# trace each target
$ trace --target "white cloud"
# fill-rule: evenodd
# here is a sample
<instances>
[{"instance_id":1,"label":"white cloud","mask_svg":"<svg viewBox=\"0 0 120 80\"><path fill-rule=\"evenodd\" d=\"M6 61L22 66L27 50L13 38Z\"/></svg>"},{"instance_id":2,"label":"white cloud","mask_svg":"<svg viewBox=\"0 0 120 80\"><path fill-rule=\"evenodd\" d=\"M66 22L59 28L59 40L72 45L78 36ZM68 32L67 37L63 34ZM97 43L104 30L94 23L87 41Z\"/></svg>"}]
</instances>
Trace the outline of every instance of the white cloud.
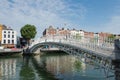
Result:
<instances>
[{"instance_id":1,"label":"white cloud","mask_svg":"<svg viewBox=\"0 0 120 80\"><path fill-rule=\"evenodd\" d=\"M32 24L36 26L37 28L38 33L37 38L39 35L40 37L43 30L44 29L50 25L54 25L58 27L60 26L58 25L63 25L64 23L68 23L69 25L73 25L72 22L72 20L69 20L68 17L72 17L71 18L76 16L77 19L80 19L83 15L86 10L83 6L79 4L80 5L72 4L72 3L70 4L65 1L67 0L0 0L0 23L2 24L6 24L4 25L10 26L14 29L18 31L16 32L19 32L20 28L26 24ZM72 9L73 8L75 9Z\"/></svg>"}]
</instances>

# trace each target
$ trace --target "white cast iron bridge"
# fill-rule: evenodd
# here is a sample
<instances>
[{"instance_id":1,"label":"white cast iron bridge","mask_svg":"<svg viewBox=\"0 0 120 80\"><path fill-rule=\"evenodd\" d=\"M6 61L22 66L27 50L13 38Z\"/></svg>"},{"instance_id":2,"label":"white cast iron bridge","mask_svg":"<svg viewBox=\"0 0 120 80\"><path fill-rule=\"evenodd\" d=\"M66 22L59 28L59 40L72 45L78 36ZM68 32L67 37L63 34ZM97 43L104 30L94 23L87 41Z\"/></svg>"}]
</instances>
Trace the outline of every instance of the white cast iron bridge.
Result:
<instances>
[{"instance_id":1,"label":"white cast iron bridge","mask_svg":"<svg viewBox=\"0 0 120 80\"><path fill-rule=\"evenodd\" d=\"M46 48L42 50L49 50L53 49L54 51L54 49L58 50L63 51L71 55L74 55L80 58L88 58L92 60L96 63L102 65L102 67L106 67L110 69L114 69L113 68L112 62L118 60L119 62L120 58L120 39L117 39L113 41L112 39L104 40L102 38L102 40L98 38L99 39L87 38L78 38L80 39L73 37L68 37L70 38L66 37L54 36L52 36L47 37L42 37L35 41L30 45L28 49L25 53L27 54L40 53L41 46L49 46Z\"/></svg>"}]
</instances>

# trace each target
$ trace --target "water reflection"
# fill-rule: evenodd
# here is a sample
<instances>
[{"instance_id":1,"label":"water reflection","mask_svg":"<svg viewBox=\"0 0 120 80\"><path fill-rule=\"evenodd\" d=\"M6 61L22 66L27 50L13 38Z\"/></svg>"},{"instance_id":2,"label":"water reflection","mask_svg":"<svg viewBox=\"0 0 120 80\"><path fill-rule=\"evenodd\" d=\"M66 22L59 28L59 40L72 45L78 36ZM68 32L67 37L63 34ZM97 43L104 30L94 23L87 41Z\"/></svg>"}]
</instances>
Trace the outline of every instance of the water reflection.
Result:
<instances>
[{"instance_id":1,"label":"water reflection","mask_svg":"<svg viewBox=\"0 0 120 80\"><path fill-rule=\"evenodd\" d=\"M83 62L81 62L80 61L76 59L74 62L74 66L75 70L73 71L80 72L78 71L83 71L84 72L86 68L85 62L84 64L83 61L84 63L85 59L84 58L81 59Z\"/></svg>"},{"instance_id":2,"label":"water reflection","mask_svg":"<svg viewBox=\"0 0 120 80\"><path fill-rule=\"evenodd\" d=\"M42 56L35 56L35 59L38 64L39 65L43 67L49 72L53 74L56 78L64 80L114 80L114 78L106 78L106 76L104 72L104 69L99 69L101 68L96 69L96 66L92 64L93 65L89 65L82 62L80 60L73 56L67 55L61 55L63 56L59 55L55 56L56 55L47 56L49 55L46 55ZM83 61L85 61L84 57L82 60Z\"/></svg>"},{"instance_id":3,"label":"water reflection","mask_svg":"<svg viewBox=\"0 0 120 80\"><path fill-rule=\"evenodd\" d=\"M106 76L107 70L98 66L97 66L92 62L91 61L84 58L80 59L75 56L68 55L60 53L58 54L55 53L55 54L50 53L50 54L34 56L34 57L27 56L12 58L0 58L0 80L116 80L120 80L120 66L119 62L116 62L114 63L115 67L113 73L110 72L108 76ZM115 75L115 79L114 78ZM87 63L84 63L85 62Z\"/></svg>"},{"instance_id":4,"label":"water reflection","mask_svg":"<svg viewBox=\"0 0 120 80\"><path fill-rule=\"evenodd\" d=\"M14 58L12 57L13 58L7 57L6 58L0 57L0 80L12 80L17 78L19 76L17 75L19 71L17 70L17 66L20 64L16 62L19 62L19 57L16 58L15 56Z\"/></svg>"},{"instance_id":5,"label":"water reflection","mask_svg":"<svg viewBox=\"0 0 120 80\"><path fill-rule=\"evenodd\" d=\"M34 80L35 78L34 69L33 71L34 67L33 69L33 64L31 62L31 58L28 56L24 57L26 56L23 56L23 62L20 73L20 79L23 80L31 80L29 79Z\"/></svg>"},{"instance_id":6,"label":"water reflection","mask_svg":"<svg viewBox=\"0 0 120 80\"><path fill-rule=\"evenodd\" d=\"M11 76L15 76L16 72L16 59L6 59L8 60L4 59L6 60L2 59L4 60L0 60L0 77L5 76L6 76L6 79L10 78Z\"/></svg>"},{"instance_id":7,"label":"water reflection","mask_svg":"<svg viewBox=\"0 0 120 80\"><path fill-rule=\"evenodd\" d=\"M33 59L32 61L36 70L39 77L39 80L58 80L58 79L54 77L54 75L47 71L46 67L44 66L46 66L45 62L46 62L44 58L42 59L38 58L40 56L34 56L36 57L38 61L37 63L36 59ZM41 62L42 63L39 63L39 59Z\"/></svg>"}]
</instances>

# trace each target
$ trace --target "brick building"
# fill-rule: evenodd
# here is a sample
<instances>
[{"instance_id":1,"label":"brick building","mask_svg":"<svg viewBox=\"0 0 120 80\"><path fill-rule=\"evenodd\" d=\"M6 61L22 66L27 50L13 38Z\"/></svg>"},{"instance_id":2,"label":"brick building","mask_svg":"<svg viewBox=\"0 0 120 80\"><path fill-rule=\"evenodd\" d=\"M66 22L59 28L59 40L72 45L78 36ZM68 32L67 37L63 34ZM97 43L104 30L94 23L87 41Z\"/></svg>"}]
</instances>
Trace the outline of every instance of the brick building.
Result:
<instances>
[{"instance_id":1,"label":"brick building","mask_svg":"<svg viewBox=\"0 0 120 80\"><path fill-rule=\"evenodd\" d=\"M63 28L61 29L57 29L57 34L63 36L65 36L69 35L70 32L69 29L65 29Z\"/></svg>"},{"instance_id":2,"label":"brick building","mask_svg":"<svg viewBox=\"0 0 120 80\"><path fill-rule=\"evenodd\" d=\"M87 38L94 38L94 33L92 32L88 32L84 31L84 37Z\"/></svg>"},{"instance_id":3,"label":"brick building","mask_svg":"<svg viewBox=\"0 0 120 80\"><path fill-rule=\"evenodd\" d=\"M70 38L75 38L81 40L83 40L85 42L96 42L101 43L105 42L105 39L108 39L109 36L114 34L102 32L99 33L89 32L83 30L79 30L73 29L71 30L63 28L59 29L58 27L57 29L52 27L53 26L49 26L49 28L46 28L43 33L43 36L50 36L54 37L57 36L57 37L62 39L63 38L72 37ZM119 37L118 35L117 37Z\"/></svg>"},{"instance_id":4,"label":"brick building","mask_svg":"<svg viewBox=\"0 0 120 80\"><path fill-rule=\"evenodd\" d=\"M43 36L51 36L56 35L57 31L56 29L51 26L48 27L50 28L46 28L43 32Z\"/></svg>"},{"instance_id":5,"label":"brick building","mask_svg":"<svg viewBox=\"0 0 120 80\"><path fill-rule=\"evenodd\" d=\"M51 27L53 26L49 26L49 28L46 28L43 32L43 36L58 36L60 38L61 37L62 38L68 36L70 31L67 29L61 28L63 29L56 28L58 29Z\"/></svg>"}]
</instances>

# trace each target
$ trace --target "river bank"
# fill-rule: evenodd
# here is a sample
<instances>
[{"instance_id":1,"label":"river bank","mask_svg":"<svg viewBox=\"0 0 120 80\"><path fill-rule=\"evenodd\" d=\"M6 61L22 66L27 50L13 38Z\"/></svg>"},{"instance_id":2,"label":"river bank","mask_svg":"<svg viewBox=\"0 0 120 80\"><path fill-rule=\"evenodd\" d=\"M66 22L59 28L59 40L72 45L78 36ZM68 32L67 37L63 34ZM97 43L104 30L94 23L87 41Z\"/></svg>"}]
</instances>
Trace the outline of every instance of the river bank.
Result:
<instances>
[{"instance_id":1,"label":"river bank","mask_svg":"<svg viewBox=\"0 0 120 80\"><path fill-rule=\"evenodd\" d=\"M22 54L23 49L22 51L22 49L13 48L11 49L0 49L0 56L12 55L17 54Z\"/></svg>"}]
</instances>

